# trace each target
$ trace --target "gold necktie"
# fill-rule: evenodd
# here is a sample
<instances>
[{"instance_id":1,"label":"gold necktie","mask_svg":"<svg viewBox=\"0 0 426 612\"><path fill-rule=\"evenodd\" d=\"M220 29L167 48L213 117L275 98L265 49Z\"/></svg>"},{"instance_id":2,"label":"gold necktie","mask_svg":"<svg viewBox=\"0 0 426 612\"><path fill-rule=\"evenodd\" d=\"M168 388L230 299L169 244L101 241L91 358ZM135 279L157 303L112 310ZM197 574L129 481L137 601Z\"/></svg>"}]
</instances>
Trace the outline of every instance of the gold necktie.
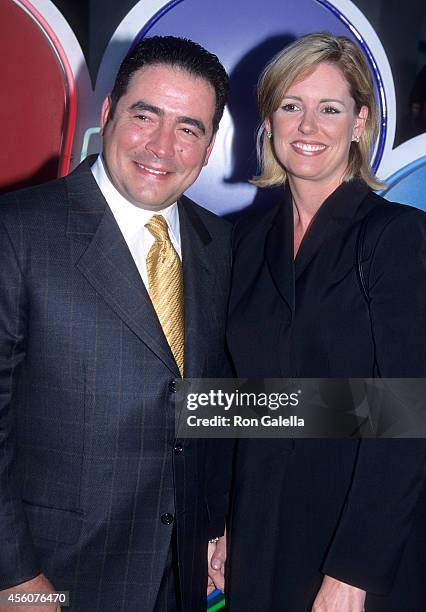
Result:
<instances>
[{"instance_id":1,"label":"gold necktie","mask_svg":"<svg viewBox=\"0 0 426 612\"><path fill-rule=\"evenodd\" d=\"M179 369L181 376L183 376L184 360L184 329L183 284L182 266L179 257L170 240L166 219L161 215L154 215L145 226L154 237L155 241L149 250L146 260L150 297L166 338Z\"/></svg>"}]
</instances>

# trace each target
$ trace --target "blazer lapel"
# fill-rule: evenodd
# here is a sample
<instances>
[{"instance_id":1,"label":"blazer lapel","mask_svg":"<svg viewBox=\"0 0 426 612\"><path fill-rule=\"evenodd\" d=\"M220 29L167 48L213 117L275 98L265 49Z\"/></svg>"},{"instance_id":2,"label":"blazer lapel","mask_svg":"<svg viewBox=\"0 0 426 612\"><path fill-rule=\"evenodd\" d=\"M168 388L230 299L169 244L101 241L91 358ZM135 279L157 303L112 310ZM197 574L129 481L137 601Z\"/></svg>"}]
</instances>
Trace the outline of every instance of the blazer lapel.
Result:
<instances>
[{"instance_id":1,"label":"blazer lapel","mask_svg":"<svg viewBox=\"0 0 426 612\"><path fill-rule=\"evenodd\" d=\"M295 268L295 281L299 278L318 251L334 233L338 230L354 216L358 207L369 191L369 187L362 181L356 179L351 181L342 183L325 201L320 208L309 229L303 239L294 262Z\"/></svg>"},{"instance_id":2,"label":"blazer lapel","mask_svg":"<svg viewBox=\"0 0 426 612\"><path fill-rule=\"evenodd\" d=\"M77 262L77 268L120 318L165 364L175 376L179 376L179 372L145 287L125 241L111 211L101 193L90 171L90 162L80 167L67 178L70 207L67 234L69 238L86 243L87 247Z\"/></svg>"},{"instance_id":3,"label":"blazer lapel","mask_svg":"<svg viewBox=\"0 0 426 612\"><path fill-rule=\"evenodd\" d=\"M185 360L184 371L185 377L199 377L203 374L205 360L208 353L210 321L214 310L214 291L212 291L214 275L214 255L211 251L212 239L209 233L190 200L184 196L178 201L180 225L184 286L185 345Z\"/></svg>"},{"instance_id":4,"label":"blazer lapel","mask_svg":"<svg viewBox=\"0 0 426 612\"><path fill-rule=\"evenodd\" d=\"M295 280L294 274L293 251L293 215L291 195L289 189L285 189L284 200L278 208L277 212L267 236L265 248L265 256L272 278L277 289L289 309L291 318L292 318L295 307L295 290L294 286Z\"/></svg>"}]
</instances>

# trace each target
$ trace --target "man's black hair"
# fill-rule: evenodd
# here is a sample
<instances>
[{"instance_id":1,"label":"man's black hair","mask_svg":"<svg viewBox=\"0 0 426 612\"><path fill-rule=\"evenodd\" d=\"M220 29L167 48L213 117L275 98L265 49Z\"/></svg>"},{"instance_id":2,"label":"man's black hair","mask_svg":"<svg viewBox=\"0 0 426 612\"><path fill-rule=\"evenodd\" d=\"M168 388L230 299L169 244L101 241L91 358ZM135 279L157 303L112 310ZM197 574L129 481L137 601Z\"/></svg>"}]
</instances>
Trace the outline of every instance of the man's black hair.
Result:
<instances>
[{"instance_id":1,"label":"man's black hair","mask_svg":"<svg viewBox=\"0 0 426 612\"><path fill-rule=\"evenodd\" d=\"M227 99L229 88L229 77L216 55L209 52L200 45L188 39L171 36L155 36L143 39L133 47L124 59L118 71L111 95L110 119L112 118L119 99L126 93L130 80L135 72L148 65L165 65L180 68L197 77L202 78L209 82L215 90L216 98L215 113L213 119L213 133L217 131Z\"/></svg>"}]
</instances>

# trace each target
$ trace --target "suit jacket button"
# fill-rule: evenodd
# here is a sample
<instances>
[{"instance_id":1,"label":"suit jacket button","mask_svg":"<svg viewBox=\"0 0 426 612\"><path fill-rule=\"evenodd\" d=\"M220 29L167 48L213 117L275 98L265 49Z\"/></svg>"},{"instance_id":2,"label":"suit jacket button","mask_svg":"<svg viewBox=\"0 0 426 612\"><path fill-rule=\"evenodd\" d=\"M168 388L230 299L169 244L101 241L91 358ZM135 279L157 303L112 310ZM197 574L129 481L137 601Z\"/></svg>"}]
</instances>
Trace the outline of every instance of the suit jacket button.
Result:
<instances>
[{"instance_id":1,"label":"suit jacket button","mask_svg":"<svg viewBox=\"0 0 426 612\"><path fill-rule=\"evenodd\" d=\"M169 513L166 513L161 516L161 521L164 525L168 525L172 524L174 519L173 515Z\"/></svg>"},{"instance_id":2,"label":"suit jacket button","mask_svg":"<svg viewBox=\"0 0 426 612\"><path fill-rule=\"evenodd\" d=\"M183 451L183 445L179 442L177 442L174 447L174 454L177 455L181 454Z\"/></svg>"},{"instance_id":3,"label":"suit jacket button","mask_svg":"<svg viewBox=\"0 0 426 612\"><path fill-rule=\"evenodd\" d=\"M176 383L173 379L169 384L168 387L170 393L175 393L176 391Z\"/></svg>"}]
</instances>

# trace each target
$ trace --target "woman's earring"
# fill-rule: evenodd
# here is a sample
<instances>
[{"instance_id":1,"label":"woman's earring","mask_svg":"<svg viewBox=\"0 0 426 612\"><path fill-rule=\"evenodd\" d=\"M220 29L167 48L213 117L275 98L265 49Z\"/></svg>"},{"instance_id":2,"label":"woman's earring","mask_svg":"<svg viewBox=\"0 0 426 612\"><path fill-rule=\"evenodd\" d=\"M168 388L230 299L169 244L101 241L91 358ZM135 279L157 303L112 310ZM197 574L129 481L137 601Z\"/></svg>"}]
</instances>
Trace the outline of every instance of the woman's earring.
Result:
<instances>
[{"instance_id":1,"label":"woman's earring","mask_svg":"<svg viewBox=\"0 0 426 612\"><path fill-rule=\"evenodd\" d=\"M355 134L352 138L352 142L360 143L359 142L360 139L359 136L355 136Z\"/></svg>"},{"instance_id":2,"label":"woman's earring","mask_svg":"<svg viewBox=\"0 0 426 612\"><path fill-rule=\"evenodd\" d=\"M272 138L272 132L270 131L266 131L266 134L269 140L270 139Z\"/></svg>"}]
</instances>

